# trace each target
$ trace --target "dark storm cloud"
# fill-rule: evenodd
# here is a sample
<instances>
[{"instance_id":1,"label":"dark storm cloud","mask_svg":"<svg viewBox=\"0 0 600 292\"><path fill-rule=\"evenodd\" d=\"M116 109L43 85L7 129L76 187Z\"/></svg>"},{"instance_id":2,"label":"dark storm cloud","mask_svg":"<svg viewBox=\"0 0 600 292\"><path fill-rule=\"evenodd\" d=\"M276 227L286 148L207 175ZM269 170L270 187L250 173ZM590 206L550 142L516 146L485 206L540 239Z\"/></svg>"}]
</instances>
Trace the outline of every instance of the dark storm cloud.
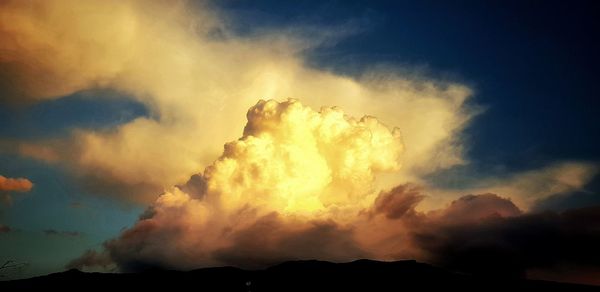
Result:
<instances>
[{"instance_id":1,"label":"dark storm cloud","mask_svg":"<svg viewBox=\"0 0 600 292\"><path fill-rule=\"evenodd\" d=\"M288 260L315 259L342 262L362 258L380 258L384 254L394 255L393 259L413 258L457 271L501 277L521 277L527 274L540 276L545 279L567 279L568 274L556 267L572 267L571 271L600 271L600 254L596 251L600 243L600 207L590 207L565 211L523 212L511 200L492 194L466 195L454 201L445 208L424 213L414 209L423 196L418 186L402 185L379 195L371 209L358 215L356 225L341 225L332 221L288 222L275 212L261 217L247 226L236 229L221 228L210 231L219 233L221 238L227 238L222 248L204 249L203 232L195 233L183 226L166 228L154 218L160 214L150 208L134 229L124 231L119 238L106 242L102 253L88 252L72 262L71 267L107 265L114 263L121 271L136 271L160 268L190 269L205 266L220 266L227 265L248 268L262 268ZM186 236L181 241L196 249L197 253L181 255L181 249L189 247L171 239ZM383 230L388 235L372 247L368 238ZM592 283L588 272L587 278L575 282Z\"/></svg>"},{"instance_id":2,"label":"dark storm cloud","mask_svg":"<svg viewBox=\"0 0 600 292\"><path fill-rule=\"evenodd\" d=\"M492 194L466 195L454 201L445 208L425 213L420 213L414 210L415 204L395 202L412 202L408 198L417 198L421 196L418 190L414 190L411 195L407 196L406 188L398 187L388 193L381 194L376 205L385 201L386 207L379 210L400 210L389 214L399 214L399 216L386 216L391 222L400 222L407 230L400 233L405 248L398 252L399 258L414 258L448 268L469 273L500 277L505 276L519 277L529 275L544 279L558 279L592 284L594 277L600 269L600 254L597 249L600 244L600 206L581 208L573 208L563 211L536 211L522 212L511 200ZM582 193L571 193L566 198L585 195ZM586 274L580 277L573 277L578 271ZM388 199L392 196L399 196L395 199ZM412 206L407 210L406 205Z\"/></svg>"},{"instance_id":3,"label":"dark storm cloud","mask_svg":"<svg viewBox=\"0 0 600 292\"><path fill-rule=\"evenodd\" d=\"M252 268L262 268L285 261L304 259L317 259L333 261L342 261L367 257L367 253L361 249L354 240L350 229L343 229L333 222L312 222L300 228L291 228L278 219L278 214L274 213L263 217L251 226L232 235L233 245L215 252L214 257L218 260L228 265Z\"/></svg>"},{"instance_id":4,"label":"dark storm cloud","mask_svg":"<svg viewBox=\"0 0 600 292\"><path fill-rule=\"evenodd\" d=\"M202 245L198 242L198 254L190 255L186 258L162 257L157 257L157 248L168 254L180 254L178 247L174 242L168 243L170 238L177 238L183 230L175 229L167 231L158 227L154 221L148 218L134 230L125 231L118 240L111 240L104 244L105 249L113 262L123 271L142 271L152 269L171 269L180 266L183 261L190 269L205 266L220 266L227 265L253 269L264 268L284 261L304 259L317 259L335 261L345 261L369 256L369 254L361 249L355 241L351 229L345 229L330 221L317 221L300 224L291 224L282 220L278 214L274 213L262 217L247 227L233 231L228 229L219 230L223 237L231 238L228 244L221 248L211 251L202 252ZM201 239L202 234L192 236L193 240ZM156 243L150 246L146 243L151 240Z\"/></svg>"},{"instance_id":5,"label":"dark storm cloud","mask_svg":"<svg viewBox=\"0 0 600 292\"><path fill-rule=\"evenodd\" d=\"M179 256L175 258L170 258L170 253L176 253L179 249L177 242L172 240L182 235L183 230L179 228L167 228L163 229L153 218L156 214L154 209L148 208L141 217L135 229L127 229L123 231L119 237L105 242L103 248L107 255L122 272L136 272L155 269L176 269L176 265L170 261L192 263L198 265L203 264L195 257L188 255L187 257ZM164 252L169 255L162 258L160 252ZM153 244L146 244L151 241ZM198 246L199 251L202 246Z\"/></svg>"},{"instance_id":6,"label":"dark storm cloud","mask_svg":"<svg viewBox=\"0 0 600 292\"><path fill-rule=\"evenodd\" d=\"M546 212L507 217L493 216L476 220L462 221L448 220L450 212L445 212L444 216L432 219L421 226L415 226L411 233L411 237L415 244L426 253L432 262L450 268L477 274L523 276L528 269L550 269L559 265L565 265L577 267L600 267L600 254L596 251L600 243L600 207L590 207L562 212Z\"/></svg>"}]
</instances>

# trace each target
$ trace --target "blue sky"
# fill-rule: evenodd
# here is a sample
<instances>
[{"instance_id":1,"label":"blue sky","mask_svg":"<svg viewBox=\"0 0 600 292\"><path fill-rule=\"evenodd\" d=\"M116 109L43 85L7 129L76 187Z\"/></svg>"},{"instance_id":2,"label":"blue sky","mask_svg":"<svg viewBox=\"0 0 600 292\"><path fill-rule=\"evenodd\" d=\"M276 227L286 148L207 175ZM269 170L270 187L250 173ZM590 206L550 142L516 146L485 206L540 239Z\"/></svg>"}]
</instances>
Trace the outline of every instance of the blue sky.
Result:
<instances>
[{"instance_id":1,"label":"blue sky","mask_svg":"<svg viewBox=\"0 0 600 292\"><path fill-rule=\"evenodd\" d=\"M597 78L594 73L600 64L598 36L598 9L590 2L545 1L541 3L533 1L455 1L451 2L437 1L377 1L367 4L362 1L302 1L294 5L277 1L226 1L225 6L241 17L240 30L245 32L256 27L289 26L300 24L359 27L356 34L309 53L313 65L327 67L343 73L352 75L375 63L390 64L427 75L465 82L475 88L476 96L473 102L487 109L470 127L467 132L472 141L470 154L477 162L492 165L503 165L509 169L531 168L555 159L599 159L598 152L600 123L595 122L600 110L596 86Z\"/></svg>"},{"instance_id":2,"label":"blue sky","mask_svg":"<svg viewBox=\"0 0 600 292\"><path fill-rule=\"evenodd\" d=\"M470 104L485 109L470 124L463 134L469 142L466 154L471 164L431 175L435 184L457 183L449 179L455 172L465 176L493 176L542 167L558 161L583 161L597 163L600 158L600 105L597 69L600 65L600 12L591 1L374 1L299 1L292 4L286 1L228 1L217 4L232 21L233 30L242 36L283 27L306 27L316 29L348 29L348 35L305 52L309 66L331 70L343 75L355 76L378 63L418 75L468 84L475 92ZM97 248L106 240L117 236L123 228L133 225L146 206L86 193L74 177L58 166L0 152L0 174L9 177L25 177L36 183L32 191L15 195L12 206L0 208L0 222L16 230L8 234L0 234L0 260L10 258L29 263L31 267L23 275L39 274L59 270L70 260L89 248ZM122 93L110 90L76 92L65 98L28 105L0 105L0 137L4 140L19 139L23 140L65 136L73 128L107 129L142 116L149 116L149 109ZM46 235L43 230L79 231L81 236ZM596 195L600 184L596 179L586 189ZM587 194L586 204L598 203L597 196Z\"/></svg>"}]
</instances>

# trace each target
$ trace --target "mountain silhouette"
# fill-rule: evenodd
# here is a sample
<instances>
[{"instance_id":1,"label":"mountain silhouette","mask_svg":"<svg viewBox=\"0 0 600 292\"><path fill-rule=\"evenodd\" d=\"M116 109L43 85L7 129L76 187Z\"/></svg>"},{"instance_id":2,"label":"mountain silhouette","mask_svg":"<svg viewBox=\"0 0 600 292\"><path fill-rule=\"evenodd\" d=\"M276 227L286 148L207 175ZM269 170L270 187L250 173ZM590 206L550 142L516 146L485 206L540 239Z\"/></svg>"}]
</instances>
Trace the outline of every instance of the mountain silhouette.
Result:
<instances>
[{"instance_id":1,"label":"mountain silhouette","mask_svg":"<svg viewBox=\"0 0 600 292\"><path fill-rule=\"evenodd\" d=\"M206 268L184 272L180 271L156 270L139 273L88 273L74 270L26 279L0 282L0 291L15 291L26 290L73 291L131 289L146 291L170 291L174 289L189 289L193 291L374 291L409 291L409 289L448 291L511 291L515 289L533 289L537 291L600 291L600 287L523 279L495 277L480 277L457 273L412 260L389 262L362 260L345 263L336 263L314 260L285 262L262 270L253 271L230 267Z\"/></svg>"}]
</instances>

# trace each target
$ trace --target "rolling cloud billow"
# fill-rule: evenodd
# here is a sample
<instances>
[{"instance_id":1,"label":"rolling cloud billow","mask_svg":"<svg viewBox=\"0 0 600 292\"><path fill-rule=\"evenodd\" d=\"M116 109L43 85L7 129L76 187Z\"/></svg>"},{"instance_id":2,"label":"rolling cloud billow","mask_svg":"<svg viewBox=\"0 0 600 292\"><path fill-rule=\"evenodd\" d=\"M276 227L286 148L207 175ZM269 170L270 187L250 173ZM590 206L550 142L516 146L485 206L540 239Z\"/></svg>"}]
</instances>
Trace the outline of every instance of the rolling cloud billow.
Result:
<instances>
[{"instance_id":1,"label":"rolling cloud billow","mask_svg":"<svg viewBox=\"0 0 600 292\"><path fill-rule=\"evenodd\" d=\"M387 191L373 192L375 175L396 169L404 147L397 131L386 127L370 116L355 120L336 108L324 108L317 112L292 99L285 102L261 101L248 111L248 120L243 137L225 145L224 154L202 173L193 176L187 184L202 185L185 192L187 185L175 187L161 195L133 227L123 232L118 238L105 242L103 252L85 255L71 263L82 263L81 267L93 265L96 257L103 266L108 259L123 271L138 271L152 268L189 269L210 266L230 265L248 268L263 268L286 260L319 259L334 261L348 261L359 258L390 260L412 258L467 272L498 276L545 275L539 271L551 271L557 266L575 266L578 271L592 270L600 264L600 259L589 256L600 241L596 224L589 224L600 220L596 207L557 212L534 213L521 210L509 199L491 193L463 196L443 208L426 211L417 210L418 204L428 196L423 188L413 184L399 185ZM579 281L594 282L592 276Z\"/></svg>"}]
</instances>

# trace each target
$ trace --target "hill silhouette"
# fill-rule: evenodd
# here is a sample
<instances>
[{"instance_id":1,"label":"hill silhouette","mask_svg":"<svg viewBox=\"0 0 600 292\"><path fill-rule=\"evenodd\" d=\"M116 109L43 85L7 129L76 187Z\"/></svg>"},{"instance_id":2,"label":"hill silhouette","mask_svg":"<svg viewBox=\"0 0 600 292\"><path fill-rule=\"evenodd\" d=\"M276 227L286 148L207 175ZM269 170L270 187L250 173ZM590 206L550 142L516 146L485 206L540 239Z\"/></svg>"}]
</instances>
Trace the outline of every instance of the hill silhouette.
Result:
<instances>
[{"instance_id":1,"label":"hill silhouette","mask_svg":"<svg viewBox=\"0 0 600 292\"><path fill-rule=\"evenodd\" d=\"M479 277L456 273L412 260L389 262L384 262L369 260L359 260L347 263L334 263L314 260L285 262L262 270L252 271L231 267L205 268L186 272L176 271L154 270L141 273L89 273L73 270L27 279L0 282L0 291L40 290L74 291L128 289L133 289L146 291L171 290L176 288L189 289L193 291L401 291L411 289L427 290L432 289L451 291L508 291L516 289L533 289L543 291L600 291L600 287L513 278Z\"/></svg>"}]
</instances>

